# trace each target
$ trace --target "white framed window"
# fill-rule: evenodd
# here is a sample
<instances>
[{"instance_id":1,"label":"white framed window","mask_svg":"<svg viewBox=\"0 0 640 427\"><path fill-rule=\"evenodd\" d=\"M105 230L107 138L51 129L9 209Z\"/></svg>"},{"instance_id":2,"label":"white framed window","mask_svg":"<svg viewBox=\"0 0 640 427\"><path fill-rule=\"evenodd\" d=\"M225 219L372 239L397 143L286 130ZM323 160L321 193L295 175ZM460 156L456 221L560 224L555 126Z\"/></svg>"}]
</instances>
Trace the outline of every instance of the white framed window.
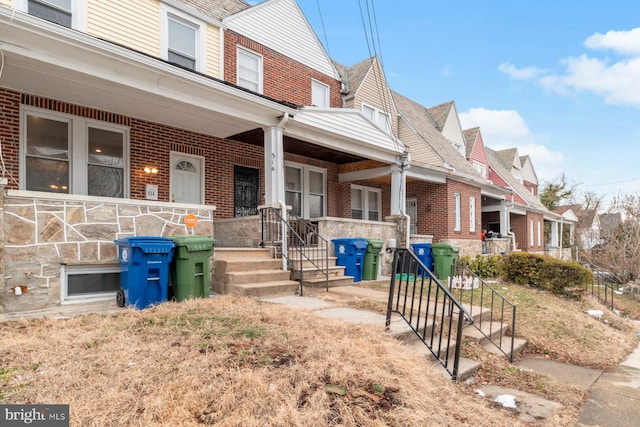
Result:
<instances>
[{"instance_id":1,"label":"white framed window","mask_svg":"<svg viewBox=\"0 0 640 427\"><path fill-rule=\"evenodd\" d=\"M542 225L541 221L538 220L537 223L537 245L540 246L542 245Z\"/></svg>"},{"instance_id":2,"label":"white framed window","mask_svg":"<svg viewBox=\"0 0 640 427\"><path fill-rule=\"evenodd\" d=\"M476 200L474 196L470 196L469 201L469 229L471 233L475 232L476 230Z\"/></svg>"},{"instance_id":3,"label":"white framed window","mask_svg":"<svg viewBox=\"0 0 640 427\"><path fill-rule=\"evenodd\" d=\"M14 0L14 7L18 10L60 25L82 31L86 31L87 2L84 0Z\"/></svg>"},{"instance_id":4,"label":"white framed window","mask_svg":"<svg viewBox=\"0 0 640 427\"><path fill-rule=\"evenodd\" d=\"M330 106L330 90L329 86L323 83L316 80L312 79L312 105L316 107L327 108Z\"/></svg>"},{"instance_id":5,"label":"white framed window","mask_svg":"<svg viewBox=\"0 0 640 427\"><path fill-rule=\"evenodd\" d=\"M239 47L237 49L237 84L242 87L258 93L263 93L263 60L262 56L245 48Z\"/></svg>"},{"instance_id":6,"label":"white framed window","mask_svg":"<svg viewBox=\"0 0 640 427\"><path fill-rule=\"evenodd\" d=\"M532 219L530 220L529 231L529 242L530 246L534 246L535 243L534 238L534 220Z\"/></svg>"},{"instance_id":7,"label":"white framed window","mask_svg":"<svg viewBox=\"0 0 640 427\"><path fill-rule=\"evenodd\" d=\"M362 102L362 114L379 127L384 131L389 134L391 133L391 119L389 114L377 108Z\"/></svg>"},{"instance_id":8,"label":"white framed window","mask_svg":"<svg viewBox=\"0 0 640 427\"><path fill-rule=\"evenodd\" d=\"M477 170L481 177L486 179L487 177L487 166L484 164L474 160L472 162L473 167Z\"/></svg>"},{"instance_id":9,"label":"white framed window","mask_svg":"<svg viewBox=\"0 0 640 427\"><path fill-rule=\"evenodd\" d=\"M161 30L161 52L163 59L192 70L202 72L206 72L206 24L184 12L170 7L165 4L161 4L162 21Z\"/></svg>"},{"instance_id":10,"label":"white framed window","mask_svg":"<svg viewBox=\"0 0 640 427\"><path fill-rule=\"evenodd\" d=\"M61 300L71 302L75 300L100 299L113 298L118 290L121 288L121 280L120 275L121 267L118 265L103 265L99 266L62 266L61 279Z\"/></svg>"},{"instance_id":11,"label":"white framed window","mask_svg":"<svg viewBox=\"0 0 640 427\"><path fill-rule=\"evenodd\" d=\"M406 213L410 218L410 234L417 234L417 198L408 198L406 201Z\"/></svg>"},{"instance_id":12,"label":"white framed window","mask_svg":"<svg viewBox=\"0 0 640 427\"><path fill-rule=\"evenodd\" d=\"M74 116L33 108L22 108L21 113L21 158L20 181L26 190L107 197L126 198L129 192L128 151L129 130L125 127Z\"/></svg>"},{"instance_id":13,"label":"white framed window","mask_svg":"<svg viewBox=\"0 0 640 427\"><path fill-rule=\"evenodd\" d=\"M357 185L351 185L351 215L352 219L360 219L374 221L381 221L382 210L381 195L381 190L376 188L368 187Z\"/></svg>"},{"instance_id":14,"label":"white framed window","mask_svg":"<svg viewBox=\"0 0 640 427\"><path fill-rule=\"evenodd\" d=\"M459 193L454 193L454 231L461 231L461 198Z\"/></svg>"},{"instance_id":15,"label":"white framed window","mask_svg":"<svg viewBox=\"0 0 640 427\"><path fill-rule=\"evenodd\" d=\"M326 170L306 165L287 162L285 166L285 184L286 182L285 196L286 204L291 207L290 213L295 216L311 219L322 217L326 215Z\"/></svg>"}]
</instances>

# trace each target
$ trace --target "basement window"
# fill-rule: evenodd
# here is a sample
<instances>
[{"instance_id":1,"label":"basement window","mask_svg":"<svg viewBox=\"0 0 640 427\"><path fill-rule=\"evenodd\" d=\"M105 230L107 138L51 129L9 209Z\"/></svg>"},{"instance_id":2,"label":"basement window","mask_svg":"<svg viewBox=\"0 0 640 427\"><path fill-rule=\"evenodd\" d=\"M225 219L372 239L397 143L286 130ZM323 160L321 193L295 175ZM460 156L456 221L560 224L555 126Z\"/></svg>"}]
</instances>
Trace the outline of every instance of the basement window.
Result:
<instances>
[{"instance_id":1,"label":"basement window","mask_svg":"<svg viewBox=\"0 0 640 427\"><path fill-rule=\"evenodd\" d=\"M61 300L66 302L77 300L114 298L116 293L121 287L120 272L122 268L118 265L89 265L85 266L63 266L61 274L62 281L61 286Z\"/></svg>"}]
</instances>

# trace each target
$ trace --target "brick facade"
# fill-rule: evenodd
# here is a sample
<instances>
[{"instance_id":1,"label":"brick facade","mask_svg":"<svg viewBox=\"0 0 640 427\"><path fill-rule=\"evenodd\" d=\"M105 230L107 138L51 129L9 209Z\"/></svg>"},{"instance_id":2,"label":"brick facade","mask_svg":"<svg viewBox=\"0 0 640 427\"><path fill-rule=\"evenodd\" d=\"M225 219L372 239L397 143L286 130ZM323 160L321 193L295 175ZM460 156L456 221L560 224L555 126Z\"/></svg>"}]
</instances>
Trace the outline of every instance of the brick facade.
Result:
<instances>
[{"instance_id":1,"label":"brick facade","mask_svg":"<svg viewBox=\"0 0 640 427\"><path fill-rule=\"evenodd\" d=\"M263 60L263 94L272 98L303 106L310 106L312 99L311 90L312 78L330 86L330 107L342 108L341 82L300 63L286 56L232 31L226 31L224 44L224 79L231 83L237 84L237 46L241 46L262 56Z\"/></svg>"},{"instance_id":2,"label":"brick facade","mask_svg":"<svg viewBox=\"0 0 640 427\"><path fill-rule=\"evenodd\" d=\"M482 228L479 222L481 218L481 196L480 189L466 184L448 179L446 184L437 184L425 182L407 182L407 198L417 198L417 234L433 235L433 242L448 240L480 240ZM459 231L454 231L454 197L455 193L460 194L460 206L461 210ZM470 231L470 200L471 196L475 197L475 214L476 222L475 231Z\"/></svg>"}]
</instances>

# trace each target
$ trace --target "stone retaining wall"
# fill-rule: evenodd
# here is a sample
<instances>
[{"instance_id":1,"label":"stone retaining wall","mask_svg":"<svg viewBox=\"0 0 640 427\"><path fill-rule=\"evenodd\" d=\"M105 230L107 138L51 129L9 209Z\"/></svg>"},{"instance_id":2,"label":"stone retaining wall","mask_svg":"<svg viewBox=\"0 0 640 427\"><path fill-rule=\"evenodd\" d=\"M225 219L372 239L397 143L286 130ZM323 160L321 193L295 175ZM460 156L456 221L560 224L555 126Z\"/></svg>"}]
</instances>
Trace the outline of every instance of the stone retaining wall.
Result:
<instances>
[{"instance_id":1,"label":"stone retaining wall","mask_svg":"<svg viewBox=\"0 0 640 427\"><path fill-rule=\"evenodd\" d=\"M197 205L179 205L165 202L104 198L97 199L84 196L16 191L5 192L1 187L2 193L2 210L0 219L4 235L0 241L2 258L2 277L0 281L0 311L9 312L43 308L61 303L61 280L64 266L108 266L119 265L117 250L114 240L131 236L168 236L192 234L184 224L185 214L195 214L198 221L192 232L198 235L213 236L213 215L215 208ZM28 292L16 296L15 286L24 286Z\"/></svg>"},{"instance_id":2,"label":"stone retaining wall","mask_svg":"<svg viewBox=\"0 0 640 427\"><path fill-rule=\"evenodd\" d=\"M237 247L258 248L261 241L261 224L260 215L251 216L236 218L215 220L213 225L216 241L216 247Z\"/></svg>"}]
</instances>

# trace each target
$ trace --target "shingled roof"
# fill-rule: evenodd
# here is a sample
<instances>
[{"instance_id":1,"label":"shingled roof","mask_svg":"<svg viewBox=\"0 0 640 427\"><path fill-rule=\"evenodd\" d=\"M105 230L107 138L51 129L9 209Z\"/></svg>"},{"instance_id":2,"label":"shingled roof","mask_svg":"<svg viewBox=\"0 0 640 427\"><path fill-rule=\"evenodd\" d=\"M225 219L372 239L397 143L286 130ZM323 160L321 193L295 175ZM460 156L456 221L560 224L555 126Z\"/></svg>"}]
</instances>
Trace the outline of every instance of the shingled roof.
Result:
<instances>
[{"instance_id":1,"label":"shingled roof","mask_svg":"<svg viewBox=\"0 0 640 427\"><path fill-rule=\"evenodd\" d=\"M373 65L374 61L378 61L375 56L364 60L359 63L352 66L348 67L335 61L332 62L338 71L346 87L346 92L350 95L354 95L356 90L360 87L367 74Z\"/></svg>"},{"instance_id":2,"label":"shingled roof","mask_svg":"<svg viewBox=\"0 0 640 427\"><path fill-rule=\"evenodd\" d=\"M225 18L252 7L251 5L241 0L176 0L178 2L192 7L201 13L205 15L220 21Z\"/></svg>"},{"instance_id":3,"label":"shingled roof","mask_svg":"<svg viewBox=\"0 0 640 427\"><path fill-rule=\"evenodd\" d=\"M464 136L465 140L466 152L466 158L469 159L472 153L480 128L475 126L474 128L468 129L463 131Z\"/></svg>"},{"instance_id":4,"label":"shingled roof","mask_svg":"<svg viewBox=\"0 0 640 427\"><path fill-rule=\"evenodd\" d=\"M512 151L511 149L498 152L485 146L485 150L489 166L523 199L529 207L542 211L550 212L540 201L537 197L530 192L523 184L521 184L511 172L514 157L512 155L510 161L503 160L501 153L508 151ZM505 156L508 160L508 156Z\"/></svg>"},{"instance_id":5,"label":"shingled roof","mask_svg":"<svg viewBox=\"0 0 640 427\"><path fill-rule=\"evenodd\" d=\"M436 128L441 133L445 125L451 109L455 103L453 101L449 101L432 107L427 108L428 113L430 114L435 124Z\"/></svg>"},{"instance_id":6,"label":"shingled roof","mask_svg":"<svg viewBox=\"0 0 640 427\"><path fill-rule=\"evenodd\" d=\"M429 149L435 153L442 163L431 166L445 167L449 166L459 173L484 181L479 174L440 132L436 127L433 119L427 108L397 93L392 91L392 94L398 110L401 116L418 134L425 143L426 147L420 147L410 146L413 152L420 150Z\"/></svg>"}]
</instances>

